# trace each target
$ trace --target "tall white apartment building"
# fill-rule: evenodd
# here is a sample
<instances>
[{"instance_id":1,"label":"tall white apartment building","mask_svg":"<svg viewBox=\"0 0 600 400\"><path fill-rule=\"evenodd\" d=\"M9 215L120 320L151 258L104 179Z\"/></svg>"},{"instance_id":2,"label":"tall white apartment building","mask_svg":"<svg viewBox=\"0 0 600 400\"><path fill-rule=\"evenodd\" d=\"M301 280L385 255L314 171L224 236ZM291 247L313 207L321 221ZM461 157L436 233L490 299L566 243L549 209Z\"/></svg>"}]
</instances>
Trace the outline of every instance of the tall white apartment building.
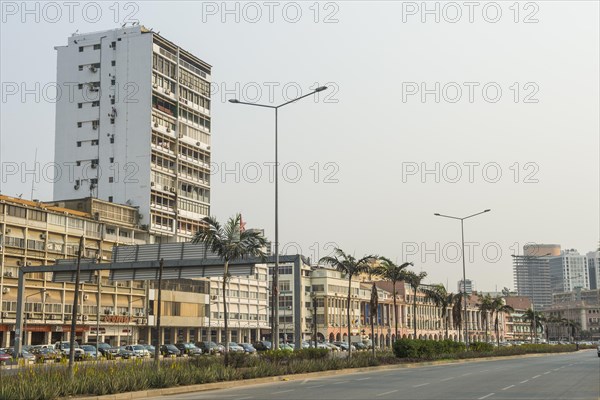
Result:
<instances>
[{"instance_id":1,"label":"tall white apartment building","mask_svg":"<svg viewBox=\"0 0 600 400\"><path fill-rule=\"evenodd\" d=\"M55 161L61 169L61 176L54 184L54 200L90 197L138 207L141 215L140 225L151 233L150 241L182 241L190 238L200 225L200 220L210 213L210 94L211 66L185 50L154 32L138 25L124 28L92 33L75 34L68 38L68 45L57 47L57 83L63 90L56 107Z\"/></svg>"},{"instance_id":2,"label":"tall white apartment building","mask_svg":"<svg viewBox=\"0 0 600 400\"><path fill-rule=\"evenodd\" d=\"M569 249L561 252L560 256L550 258L549 262L552 293L569 292L577 288L589 289L589 274L586 256L580 254L574 249Z\"/></svg>"}]
</instances>

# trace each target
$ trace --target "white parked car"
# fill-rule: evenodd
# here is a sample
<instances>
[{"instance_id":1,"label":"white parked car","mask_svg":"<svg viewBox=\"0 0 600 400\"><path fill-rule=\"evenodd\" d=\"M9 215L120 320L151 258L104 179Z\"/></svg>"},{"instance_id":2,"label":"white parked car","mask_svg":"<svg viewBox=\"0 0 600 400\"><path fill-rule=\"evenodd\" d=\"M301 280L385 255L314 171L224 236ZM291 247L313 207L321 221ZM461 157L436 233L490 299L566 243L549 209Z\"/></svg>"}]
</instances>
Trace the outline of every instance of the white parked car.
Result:
<instances>
[{"instance_id":1,"label":"white parked car","mask_svg":"<svg viewBox=\"0 0 600 400\"><path fill-rule=\"evenodd\" d=\"M149 357L151 356L149 350L144 346L137 344L139 345L131 345L125 346L125 349L131 351L135 354L136 357Z\"/></svg>"},{"instance_id":2,"label":"white parked car","mask_svg":"<svg viewBox=\"0 0 600 400\"><path fill-rule=\"evenodd\" d=\"M245 351L243 347L239 345L235 342L229 342L229 351L233 352L237 352L244 353Z\"/></svg>"}]
</instances>

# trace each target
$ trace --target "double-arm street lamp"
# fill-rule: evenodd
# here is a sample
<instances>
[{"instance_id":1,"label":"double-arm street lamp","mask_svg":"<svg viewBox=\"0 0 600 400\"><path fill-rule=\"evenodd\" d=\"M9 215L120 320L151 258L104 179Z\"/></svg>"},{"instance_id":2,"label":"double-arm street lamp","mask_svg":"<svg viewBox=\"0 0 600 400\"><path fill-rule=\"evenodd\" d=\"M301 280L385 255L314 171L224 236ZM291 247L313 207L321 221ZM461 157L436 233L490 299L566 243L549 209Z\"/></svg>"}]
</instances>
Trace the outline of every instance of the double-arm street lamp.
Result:
<instances>
[{"instance_id":1,"label":"double-arm street lamp","mask_svg":"<svg viewBox=\"0 0 600 400\"><path fill-rule=\"evenodd\" d=\"M275 250L275 267L273 272L272 287L272 299L273 315L271 333L272 331L273 348L277 349L279 344L279 329L278 294L279 262L279 240L278 217L278 129L278 110L282 107L327 89L327 86L321 86L306 94L278 105L261 104L255 103L244 102L237 99L229 99L231 103L267 108L275 110Z\"/></svg>"},{"instance_id":2,"label":"double-arm street lamp","mask_svg":"<svg viewBox=\"0 0 600 400\"><path fill-rule=\"evenodd\" d=\"M466 279L465 256L464 231L464 220L480 215L488 212L492 210L487 209L486 210L464 217L458 217L446 215L435 213L435 216L443 217L458 220L460 220L461 224L461 233L462 249L461 253L463 273L463 288L464 308L463 317L465 321L464 324L464 337L467 350L469 346L468 329L468 323L467 300Z\"/></svg>"}]
</instances>

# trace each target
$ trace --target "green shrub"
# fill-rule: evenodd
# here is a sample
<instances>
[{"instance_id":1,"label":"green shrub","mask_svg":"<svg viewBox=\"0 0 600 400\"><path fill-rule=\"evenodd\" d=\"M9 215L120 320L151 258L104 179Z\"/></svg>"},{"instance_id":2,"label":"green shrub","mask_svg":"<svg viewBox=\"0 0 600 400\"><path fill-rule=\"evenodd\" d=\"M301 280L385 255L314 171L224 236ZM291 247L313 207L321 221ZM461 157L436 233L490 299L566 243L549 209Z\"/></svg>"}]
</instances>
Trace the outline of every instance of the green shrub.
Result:
<instances>
[{"instance_id":1,"label":"green shrub","mask_svg":"<svg viewBox=\"0 0 600 400\"><path fill-rule=\"evenodd\" d=\"M494 350L494 346L492 344L484 342L473 342L469 344L469 350L473 352L491 352Z\"/></svg>"}]
</instances>

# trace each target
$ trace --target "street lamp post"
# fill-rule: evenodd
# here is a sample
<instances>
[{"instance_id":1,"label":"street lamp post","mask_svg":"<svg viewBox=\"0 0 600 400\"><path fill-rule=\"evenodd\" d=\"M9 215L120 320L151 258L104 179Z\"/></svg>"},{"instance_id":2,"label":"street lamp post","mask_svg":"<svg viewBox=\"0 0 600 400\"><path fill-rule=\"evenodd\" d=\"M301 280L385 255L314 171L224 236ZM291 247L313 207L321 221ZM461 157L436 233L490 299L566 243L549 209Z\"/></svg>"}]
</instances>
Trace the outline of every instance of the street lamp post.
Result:
<instances>
[{"instance_id":1,"label":"street lamp post","mask_svg":"<svg viewBox=\"0 0 600 400\"><path fill-rule=\"evenodd\" d=\"M278 126L278 110L282 107L319 92L326 90L327 86L321 86L309 93L288 101L276 106L264 104L252 103L244 102L237 99L229 99L230 103L269 108L275 110L275 250L275 265L273 273L272 286L272 299L273 315L271 332L273 348L277 349L279 344L279 329L278 294L279 262L279 237L278 214Z\"/></svg>"},{"instance_id":2,"label":"street lamp post","mask_svg":"<svg viewBox=\"0 0 600 400\"><path fill-rule=\"evenodd\" d=\"M43 301L49 295L46 291L46 289L43 289L39 291L29 295L25 297L24 305L24 309L26 308L27 300L28 298L41 294L44 296ZM28 319L27 314L29 313L25 313L24 326L24 327L23 331L25 339L23 344L28 345L32 344L27 341L27 331Z\"/></svg>"},{"instance_id":3,"label":"street lamp post","mask_svg":"<svg viewBox=\"0 0 600 400\"><path fill-rule=\"evenodd\" d=\"M459 220L460 220L461 224L461 239L462 243L461 252L463 275L463 287L464 309L463 313L465 322L464 329L465 343L467 350L469 346L468 327L467 297L466 284L465 250L464 237L464 220L468 219L487 212L492 211L489 209L464 217L458 217L440 214L440 213L433 214L436 216Z\"/></svg>"}]
</instances>

